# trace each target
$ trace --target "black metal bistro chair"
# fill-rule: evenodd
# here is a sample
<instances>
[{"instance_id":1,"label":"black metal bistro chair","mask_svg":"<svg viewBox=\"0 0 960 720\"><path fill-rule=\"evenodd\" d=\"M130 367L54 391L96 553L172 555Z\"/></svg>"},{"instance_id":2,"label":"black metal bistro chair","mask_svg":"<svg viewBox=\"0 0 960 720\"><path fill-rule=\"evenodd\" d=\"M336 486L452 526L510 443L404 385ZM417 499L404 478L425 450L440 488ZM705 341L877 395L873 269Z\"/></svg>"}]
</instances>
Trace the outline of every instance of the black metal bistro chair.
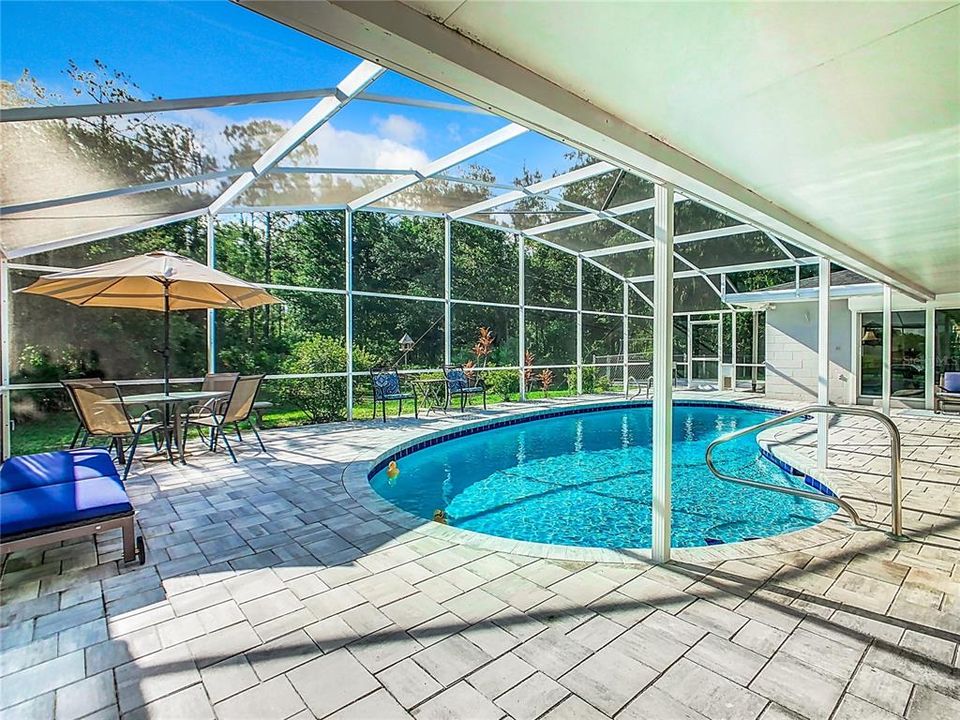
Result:
<instances>
[{"instance_id":1,"label":"black metal bistro chair","mask_svg":"<svg viewBox=\"0 0 960 720\"><path fill-rule=\"evenodd\" d=\"M487 409L486 396L487 389L484 382L476 372L474 379L470 378L462 365L444 365L444 373L447 383L446 404L445 409L449 408L451 400L454 396L459 396L460 402L460 410L464 411L465 407L469 402L469 397L473 395L482 394L483 408Z\"/></svg>"},{"instance_id":2,"label":"black metal bistro chair","mask_svg":"<svg viewBox=\"0 0 960 720\"><path fill-rule=\"evenodd\" d=\"M383 421L386 422L386 401L398 401L398 418L402 412L402 402L409 399L413 400L415 418L418 418L418 406L416 392L402 391L399 373L395 368L383 368L370 371L373 389L374 407L374 419L376 415L376 403L381 402Z\"/></svg>"}]
</instances>

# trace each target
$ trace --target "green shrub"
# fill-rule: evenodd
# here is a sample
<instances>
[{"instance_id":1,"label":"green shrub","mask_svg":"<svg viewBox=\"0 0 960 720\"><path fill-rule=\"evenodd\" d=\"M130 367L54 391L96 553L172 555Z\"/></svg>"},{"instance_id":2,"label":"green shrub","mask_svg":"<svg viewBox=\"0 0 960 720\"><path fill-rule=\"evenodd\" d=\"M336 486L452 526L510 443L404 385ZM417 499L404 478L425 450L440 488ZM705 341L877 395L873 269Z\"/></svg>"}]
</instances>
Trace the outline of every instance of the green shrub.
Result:
<instances>
[{"instance_id":1,"label":"green shrub","mask_svg":"<svg viewBox=\"0 0 960 720\"><path fill-rule=\"evenodd\" d=\"M53 383L65 379L103 376L99 366L99 356L93 351L84 351L69 345L56 352L47 346L37 345L26 345L21 352L15 372L16 378L28 383ZM66 393L62 389L34 391L30 396L30 402L19 404L14 415L24 413L34 415L66 410L71 407Z\"/></svg>"},{"instance_id":2,"label":"green shrub","mask_svg":"<svg viewBox=\"0 0 960 720\"><path fill-rule=\"evenodd\" d=\"M582 392L585 394L602 393L607 392L610 388L610 383L608 377L598 368L586 367L581 369L583 374L582 385ZM565 375L567 386L571 391L575 391L577 384L577 368L569 368Z\"/></svg>"},{"instance_id":3,"label":"green shrub","mask_svg":"<svg viewBox=\"0 0 960 720\"><path fill-rule=\"evenodd\" d=\"M519 375L519 371L515 370L489 370L481 375L489 391L493 393L501 396L506 400L510 400L510 395L519 395L520 388Z\"/></svg>"},{"instance_id":4,"label":"green shrub","mask_svg":"<svg viewBox=\"0 0 960 720\"><path fill-rule=\"evenodd\" d=\"M281 381L278 393L281 400L302 410L311 422L320 423L346 419L346 377L341 377L286 379ZM287 374L296 374L344 372L346 367L346 348L343 340L321 335L317 335L293 345L289 356L283 361L282 371ZM361 348L354 346L353 358L355 372L366 371L373 363L372 357Z\"/></svg>"},{"instance_id":5,"label":"green shrub","mask_svg":"<svg viewBox=\"0 0 960 720\"><path fill-rule=\"evenodd\" d=\"M596 377L593 392L600 393L608 392L610 389L610 379L605 373L597 372L595 376Z\"/></svg>"}]
</instances>

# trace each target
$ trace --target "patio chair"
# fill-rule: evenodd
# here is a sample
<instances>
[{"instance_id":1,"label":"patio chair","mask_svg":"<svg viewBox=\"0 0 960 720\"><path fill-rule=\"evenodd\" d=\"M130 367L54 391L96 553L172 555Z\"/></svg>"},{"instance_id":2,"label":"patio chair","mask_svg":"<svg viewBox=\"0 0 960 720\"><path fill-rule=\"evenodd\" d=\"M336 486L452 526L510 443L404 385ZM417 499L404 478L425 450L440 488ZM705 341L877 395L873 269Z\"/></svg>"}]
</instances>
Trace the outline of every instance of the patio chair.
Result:
<instances>
[{"instance_id":1,"label":"patio chair","mask_svg":"<svg viewBox=\"0 0 960 720\"><path fill-rule=\"evenodd\" d=\"M92 378L61 380L61 384L66 391L78 419L78 426L69 445L70 450L76 448L79 441L81 447L85 446L89 436L85 431L79 408L78 407L71 391L71 387L77 384L98 384L104 381L100 378Z\"/></svg>"},{"instance_id":2,"label":"patio chair","mask_svg":"<svg viewBox=\"0 0 960 720\"><path fill-rule=\"evenodd\" d=\"M960 406L960 372L944 372L941 376L940 381L935 390L935 412L939 413L943 411L944 404Z\"/></svg>"},{"instance_id":3,"label":"patio chair","mask_svg":"<svg viewBox=\"0 0 960 720\"><path fill-rule=\"evenodd\" d=\"M233 372L227 373L208 373L204 375L201 387L201 392L216 392L231 393L240 375L239 373ZM203 406L223 406L229 399L229 395L210 399L203 403ZM200 429L201 438L206 442L207 440Z\"/></svg>"},{"instance_id":4,"label":"patio chair","mask_svg":"<svg viewBox=\"0 0 960 720\"><path fill-rule=\"evenodd\" d=\"M460 410L464 411L471 395L482 394L483 408L487 410L486 395L487 390L484 381L477 375L471 381L462 365L444 365L444 373L446 380L447 388L445 409L449 409L450 401L455 394L460 397Z\"/></svg>"},{"instance_id":5,"label":"patio chair","mask_svg":"<svg viewBox=\"0 0 960 720\"><path fill-rule=\"evenodd\" d=\"M376 415L376 403L380 401L382 408L383 421L386 422L386 401L398 400L398 418L402 412L402 402L406 399L413 399L415 419L418 419L418 406L416 392L404 392L401 388L399 372L394 368L383 368L370 371L373 389L374 409L374 420Z\"/></svg>"},{"instance_id":6,"label":"patio chair","mask_svg":"<svg viewBox=\"0 0 960 720\"><path fill-rule=\"evenodd\" d=\"M206 392L231 392L240 376L239 373L232 372L230 373L208 373L204 376L202 384L201 391Z\"/></svg>"},{"instance_id":7,"label":"patio chair","mask_svg":"<svg viewBox=\"0 0 960 720\"><path fill-rule=\"evenodd\" d=\"M242 442L239 424L246 421L254 433L263 452L267 452L252 417L256 396L265 376L261 375L237 376L230 395L225 401L195 406L186 413L183 419L183 437L187 438L187 429L192 425L198 428L210 430L209 448L214 451L221 436L234 464L238 462L225 430L232 425Z\"/></svg>"},{"instance_id":8,"label":"patio chair","mask_svg":"<svg viewBox=\"0 0 960 720\"><path fill-rule=\"evenodd\" d=\"M274 404L270 401L256 401L252 408L255 421L260 429L263 429L263 413L273 408Z\"/></svg>"},{"instance_id":9,"label":"patio chair","mask_svg":"<svg viewBox=\"0 0 960 720\"><path fill-rule=\"evenodd\" d=\"M76 409L87 438L94 437L107 438L116 449L118 462L124 462L123 440L130 438L132 443L128 449L122 481L126 480L138 445L142 436L147 433L154 436L154 447L160 447L155 434L166 430L162 422L155 422L155 417L159 414L160 410L149 410L135 418L130 416L124 403L120 389L116 384L99 381L87 383L76 381L65 386ZM172 462L172 450L168 441L167 446L168 455Z\"/></svg>"}]
</instances>

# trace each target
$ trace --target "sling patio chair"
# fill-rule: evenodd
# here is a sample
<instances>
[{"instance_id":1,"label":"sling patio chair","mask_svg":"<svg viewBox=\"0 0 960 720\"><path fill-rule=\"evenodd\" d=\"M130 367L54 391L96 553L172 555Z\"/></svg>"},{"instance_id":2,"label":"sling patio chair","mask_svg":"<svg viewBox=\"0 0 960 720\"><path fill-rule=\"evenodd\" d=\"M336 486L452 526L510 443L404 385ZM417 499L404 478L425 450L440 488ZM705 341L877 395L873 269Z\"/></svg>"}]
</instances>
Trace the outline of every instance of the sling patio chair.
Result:
<instances>
[{"instance_id":1,"label":"sling patio chair","mask_svg":"<svg viewBox=\"0 0 960 720\"><path fill-rule=\"evenodd\" d=\"M154 437L154 446L160 448L157 433L165 433L164 424L155 420L159 416L160 410L149 410L135 418L130 416L119 388L116 384L101 381L87 383L76 381L65 386L76 409L87 438L107 438L116 449L118 462L124 462L123 439L131 438L131 443L126 452L125 468L122 479L126 480L138 445L142 436L148 433ZM172 460L172 450L167 442L168 457Z\"/></svg>"},{"instance_id":2,"label":"sling patio chair","mask_svg":"<svg viewBox=\"0 0 960 720\"><path fill-rule=\"evenodd\" d=\"M224 372L220 373L205 373L201 387L201 392L221 392L226 394L224 396L212 398L204 402L202 407L224 406L229 399L229 393L232 393L235 385L240 376L240 373L234 372ZM203 435L203 428L197 428L201 438L204 442L207 442L207 437ZM189 410L195 412L197 408L193 407Z\"/></svg>"},{"instance_id":3,"label":"sling patio chair","mask_svg":"<svg viewBox=\"0 0 960 720\"><path fill-rule=\"evenodd\" d=\"M374 409L374 420L376 416L376 403L381 402L383 421L386 422L386 401L398 401L398 418L402 412L402 402L406 399L413 399L415 419L418 419L418 405L416 392L402 392L399 373L395 368L383 368L370 371L373 389Z\"/></svg>"},{"instance_id":4,"label":"sling patio chair","mask_svg":"<svg viewBox=\"0 0 960 720\"><path fill-rule=\"evenodd\" d=\"M237 376L229 397L223 402L194 406L183 417L183 437L187 438L187 431L190 426L209 430L210 434L208 445L211 451L215 450L221 436L233 463L238 462L226 432L227 426L232 426L237 433L238 439L242 440L239 426L240 422L247 422L254 433L262 451L266 450L252 417L256 397L265 375Z\"/></svg>"},{"instance_id":5,"label":"sling patio chair","mask_svg":"<svg viewBox=\"0 0 960 720\"><path fill-rule=\"evenodd\" d=\"M85 430L79 408L74 398L71 387L77 384L100 384L104 381L100 378L88 378L63 380L59 381L66 391L78 419L78 426L69 445L70 450L76 448L79 442L81 447L85 446L89 436Z\"/></svg>"},{"instance_id":6,"label":"sling patio chair","mask_svg":"<svg viewBox=\"0 0 960 720\"><path fill-rule=\"evenodd\" d=\"M449 409L451 400L454 395L460 396L460 410L464 411L465 407L469 402L469 397L478 394L482 394L483 408L487 410L486 395L487 390L485 383L477 373L472 380L467 374L462 365L444 365L444 375L446 379L447 388L445 409Z\"/></svg>"},{"instance_id":7,"label":"sling patio chair","mask_svg":"<svg viewBox=\"0 0 960 720\"><path fill-rule=\"evenodd\" d=\"M943 412L944 404L960 406L960 372L944 372L941 377L940 381L935 389L935 412L939 413Z\"/></svg>"},{"instance_id":8,"label":"sling patio chair","mask_svg":"<svg viewBox=\"0 0 960 720\"><path fill-rule=\"evenodd\" d=\"M231 392L240 376L240 374L235 372L208 373L204 376L202 384L201 391L208 392Z\"/></svg>"}]
</instances>

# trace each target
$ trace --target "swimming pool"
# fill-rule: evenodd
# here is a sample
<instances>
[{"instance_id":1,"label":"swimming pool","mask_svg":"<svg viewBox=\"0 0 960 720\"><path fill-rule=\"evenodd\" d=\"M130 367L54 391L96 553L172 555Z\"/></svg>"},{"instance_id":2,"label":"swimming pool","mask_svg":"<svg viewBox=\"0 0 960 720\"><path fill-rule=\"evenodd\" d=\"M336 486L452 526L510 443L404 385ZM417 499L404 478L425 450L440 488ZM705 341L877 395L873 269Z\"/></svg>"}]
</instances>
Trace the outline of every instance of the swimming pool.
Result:
<instances>
[{"instance_id":1,"label":"swimming pool","mask_svg":"<svg viewBox=\"0 0 960 720\"><path fill-rule=\"evenodd\" d=\"M571 413L487 429L433 444L397 458L398 475L381 466L370 478L370 484L379 495L411 514L431 521L437 510L443 510L451 526L502 537L551 544L612 548L643 548L651 545L652 407L634 404L614 408ZM725 405L678 405L674 406L673 477L673 546L693 547L773 535L812 526L833 514L834 506L779 493L732 485L715 478L704 465L705 446L720 435L770 419L772 412ZM777 484L811 489L761 456L754 434L721 445L714 453L718 467L740 476Z\"/></svg>"}]
</instances>

